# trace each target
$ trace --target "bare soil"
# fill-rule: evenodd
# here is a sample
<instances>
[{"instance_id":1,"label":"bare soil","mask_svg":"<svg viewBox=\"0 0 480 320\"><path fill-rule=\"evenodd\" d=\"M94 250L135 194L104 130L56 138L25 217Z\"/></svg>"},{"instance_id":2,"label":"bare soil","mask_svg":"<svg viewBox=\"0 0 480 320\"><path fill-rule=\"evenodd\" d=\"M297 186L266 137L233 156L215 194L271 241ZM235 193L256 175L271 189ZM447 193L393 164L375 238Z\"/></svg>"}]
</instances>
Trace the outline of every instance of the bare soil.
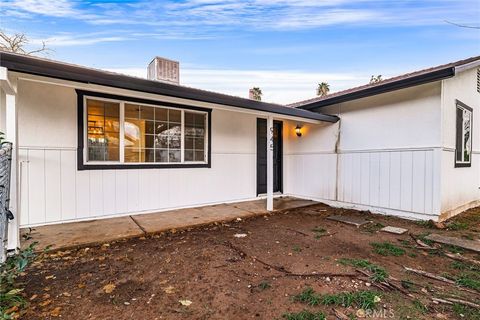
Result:
<instances>
[{"instance_id":1,"label":"bare soil","mask_svg":"<svg viewBox=\"0 0 480 320\"><path fill-rule=\"evenodd\" d=\"M323 311L329 319L335 319L331 306L309 306L293 300L293 296L310 287L320 294L377 290L381 299L379 306L394 319L468 319L450 305L432 303L432 297L454 297L475 302L480 300L480 293L462 291L457 286L405 272L403 265L441 275L447 273L455 275L461 272L451 266L454 261L442 255L442 251L453 249L443 247L438 251L418 249L410 234L416 237L433 232L477 239L480 222L480 210L474 209L455 219L457 223L455 230L438 230L428 223L421 224L400 219L351 210L335 209L321 204L270 215L157 235L145 238L133 239L81 249L48 253L32 265L21 279L29 306L22 318L29 319L281 319L283 314L302 310ZM397 290L382 291L352 267L339 264L339 258L367 259L371 262L386 269L392 278L413 282L407 289L412 298ZM366 226L360 228L324 219L330 214L361 216L373 221ZM407 252L400 256L383 256L374 252L371 243L387 241L403 249ZM390 225L409 229L409 234L395 235L377 231L382 225ZM354 307L344 308L339 305L336 309L348 315L355 315L357 311ZM314 273L358 274L354 276L318 276ZM479 260L478 255L462 251L463 256ZM414 300L421 302L428 309L422 310ZM189 306L181 305L180 300L192 301ZM247 234L238 239L234 234ZM311 274L305 277L292 274Z\"/></svg>"}]
</instances>

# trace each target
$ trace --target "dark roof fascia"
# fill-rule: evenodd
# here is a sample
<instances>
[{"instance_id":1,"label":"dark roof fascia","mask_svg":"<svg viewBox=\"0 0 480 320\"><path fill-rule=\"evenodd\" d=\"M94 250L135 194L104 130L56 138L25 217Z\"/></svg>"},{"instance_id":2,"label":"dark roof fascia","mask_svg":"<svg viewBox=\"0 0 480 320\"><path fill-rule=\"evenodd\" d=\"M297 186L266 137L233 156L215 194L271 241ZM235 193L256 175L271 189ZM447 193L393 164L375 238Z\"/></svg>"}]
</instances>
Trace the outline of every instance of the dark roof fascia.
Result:
<instances>
[{"instance_id":1,"label":"dark roof fascia","mask_svg":"<svg viewBox=\"0 0 480 320\"><path fill-rule=\"evenodd\" d=\"M310 103L297 107L298 108L306 110L312 110L339 103L346 102L379 94L385 93L397 90L411 87L432 82L433 82L452 77L455 75L455 67L447 67L449 68L442 69L400 80L384 84L345 94Z\"/></svg>"},{"instance_id":2,"label":"dark roof fascia","mask_svg":"<svg viewBox=\"0 0 480 320\"><path fill-rule=\"evenodd\" d=\"M149 80L82 67L49 60L30 57L22 55L0 52L0 66L7 68L10 71L64 80L105 86L173 97L225 105L235 107L313 120L323 121L335 123L339 120L338 116L321 114L300 109L286 107L279 105L251 100L208 91Z\"/></svg>"}]
</instances>

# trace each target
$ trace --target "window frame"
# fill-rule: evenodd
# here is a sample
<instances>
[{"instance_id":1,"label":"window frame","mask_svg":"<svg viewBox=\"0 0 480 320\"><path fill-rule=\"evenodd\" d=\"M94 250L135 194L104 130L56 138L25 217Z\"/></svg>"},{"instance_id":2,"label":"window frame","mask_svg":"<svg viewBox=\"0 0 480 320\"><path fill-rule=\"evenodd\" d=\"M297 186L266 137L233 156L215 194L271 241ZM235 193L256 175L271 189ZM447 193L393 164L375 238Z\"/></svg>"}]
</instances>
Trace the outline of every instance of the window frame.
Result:
<instances>
[{"instance_id":1,"label":"window frame","mask_svg":"<svg viewBox=\"0 0 480 320\"><path fill-rule=\"evenodd\" d=\"M454 160L455 168L467 167L471 167L473 151L473 125L474 121L473 116L473 109L462 102L458 100L455 100L455 121L456 125L455 128L455 145ZM464 161L457 161L457 140L458 128L457 111L458 109L465 110L470 112L470 135L471 133L470 142L470 157L468 162ZM464 141L463 122L462 124L462 142ZM463 150L463 142L462 144L462 152Z\"/></svg>"},{"instance_id":2,"label":"window frame","mask_svg":"<svg viewBox=\"0 0 480 320\"><path fill-rule=\"evenodd\" d=\"M77 125L78 129L77 138L77 170L131 169L176 168L211 168L211 115L212 109L161 101L96 92L76 89L77 97ZM172 109L176 109L181 111L181 125L182 129L181 140L181 162L122 162L124 159L124 142L125 104L129 103L153 107L162 107ZM120 120L120 134L119 161L87 161L88 151L88 141L87 106L86 102L88 98L104 101L119 103ZM206 130L205 145L206 161L192 161L184 162L184 156L185 151L184 144L184 131L185 123L184 118L185 112L197 112L206 114Z\"/></svg>"}]
</instances>

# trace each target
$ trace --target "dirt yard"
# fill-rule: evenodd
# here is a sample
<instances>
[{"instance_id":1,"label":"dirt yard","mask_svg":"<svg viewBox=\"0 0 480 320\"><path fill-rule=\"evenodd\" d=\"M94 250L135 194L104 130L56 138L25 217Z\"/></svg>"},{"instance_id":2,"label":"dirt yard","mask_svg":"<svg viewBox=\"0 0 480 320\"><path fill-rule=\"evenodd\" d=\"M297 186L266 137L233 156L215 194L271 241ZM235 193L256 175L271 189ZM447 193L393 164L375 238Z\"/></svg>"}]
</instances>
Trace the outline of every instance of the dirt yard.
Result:
<instances>
[{"instance_id":1,"label":"dirt yard","mask_svg":"<svg viewBox=\"0 0 480 320\"><path fill-rule=\"evenodd\" d=\"M99 246L46 254L32 266L20 280L25 288L23 292L30 304L23 319L269 319L354 319L363 317L397 319L480 319L480 311L473 306L465 306L464 301L476 303L480 300L480 268L476 263L462 262L446 257L444 253L461 253L462 257L479 261L480 256L454 247L439 246L422 240L429 233L447 234L472 239L478 239L480 226L480 209L474 209L447 224L447 228L439 230L432 224L410 222L398 219L349 210L335 209L322 205L313 206L238 221L107 244ZM364 217L373 221L361 228L324 219L330 214L337 214ZM429 272L449 279L450 283L432 279L405 270L404 266ZM387 225L406 228L410 231L402 236L377 231ZM434 302L431 298L440 298L443 302ZM463 302L452 302L452 298Z\"/></svg>"}]
</instances>

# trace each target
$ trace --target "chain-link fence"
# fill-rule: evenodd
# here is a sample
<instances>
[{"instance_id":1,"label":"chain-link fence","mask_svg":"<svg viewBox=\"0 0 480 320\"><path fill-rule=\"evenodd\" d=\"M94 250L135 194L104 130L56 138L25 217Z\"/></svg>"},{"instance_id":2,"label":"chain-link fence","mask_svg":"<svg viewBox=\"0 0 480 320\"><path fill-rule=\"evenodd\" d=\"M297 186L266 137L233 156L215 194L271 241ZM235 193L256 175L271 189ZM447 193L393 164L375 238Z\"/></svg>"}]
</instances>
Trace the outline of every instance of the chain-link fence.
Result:
<instances>
[{"instance_id":1,"label":"chain-link fence","mask_svg":"<svg viewBox=\"0 0 480 320\"><path fill-rule=\"evenodd\" d=\"M9 209L10 189L11 164L12 152L12 144L8 142L3 142L0 146L0 239L1 243L0 254L0 263L5 261L6 257L7 248L8 242L8 221L13 219L13 215Z\"/></svg>"}]
</instances>

